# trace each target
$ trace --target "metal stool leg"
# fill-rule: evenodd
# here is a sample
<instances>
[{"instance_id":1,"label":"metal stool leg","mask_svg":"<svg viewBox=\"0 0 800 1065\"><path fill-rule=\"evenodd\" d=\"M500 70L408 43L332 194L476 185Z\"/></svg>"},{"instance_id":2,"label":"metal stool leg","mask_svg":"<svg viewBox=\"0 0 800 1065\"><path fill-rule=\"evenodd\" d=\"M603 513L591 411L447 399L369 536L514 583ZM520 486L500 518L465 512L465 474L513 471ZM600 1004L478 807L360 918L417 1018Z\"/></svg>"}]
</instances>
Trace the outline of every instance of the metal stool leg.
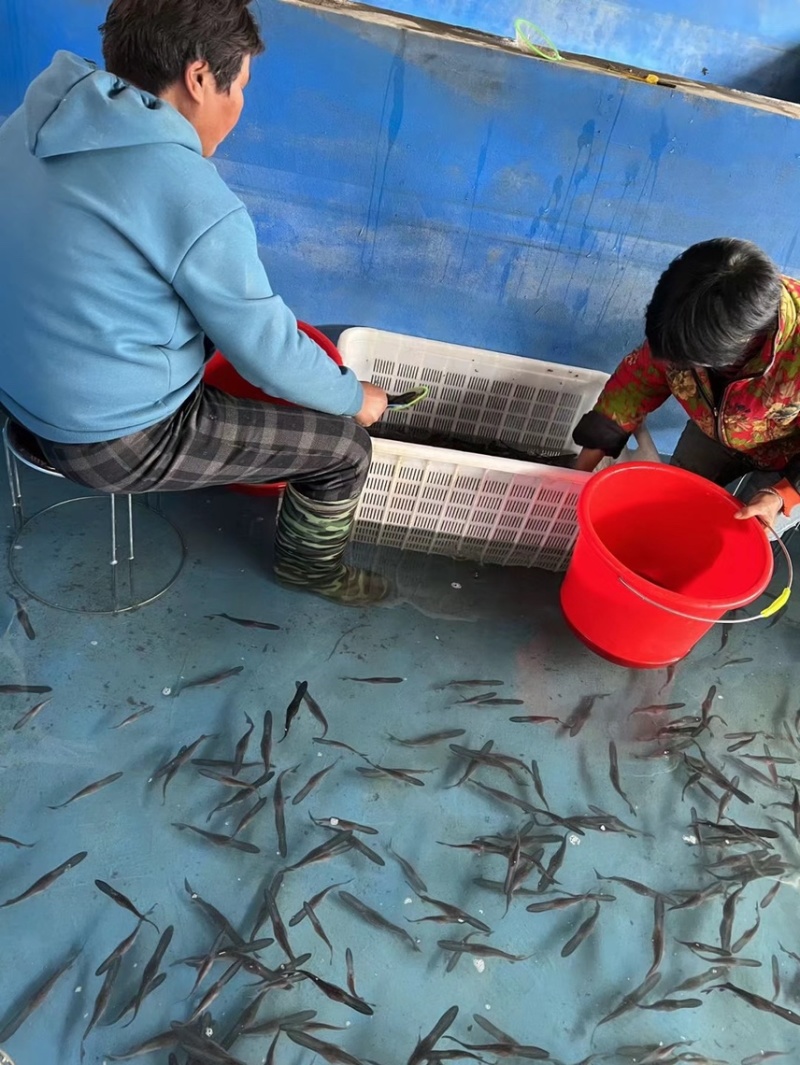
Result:
<instances>
[{"instance_id":1,"label":"metal stool leg","mask_svg":"<svg viewBox=\"0 0 800 1065\"><path fill-rule=\"evenodd\" d=\"M111 561L112 573L112 600L113 612L117 614L119 607L118 574L117 569L118 561L116 515L116 495L112 493L110 496L111 520L111 533L112 555Z\"/></svg>"},{"instance_id":2,"label":"metal stool leg","mask_svg":"<svg viewBox=\"0 0 800 1065\"><path fill-rule=\"evenodd\" d=\"M24 518L18 465L9 447L4 435L4 448L8 478L15 532L19 533L24 523Z\"/></svg>"},{"instance_id":3,"label":"metal stool leg","mask_svg":"<svg viewBox=\"0 0 800 1065\"><path fill-rule=\"evenodd\" d=\"M128 569L129 593L131 601L135 599L134 576L134 535L133 512L133 503L132 494L127 494L128 541L129 550L128 559Z\"/></svg>"}]
</instances>

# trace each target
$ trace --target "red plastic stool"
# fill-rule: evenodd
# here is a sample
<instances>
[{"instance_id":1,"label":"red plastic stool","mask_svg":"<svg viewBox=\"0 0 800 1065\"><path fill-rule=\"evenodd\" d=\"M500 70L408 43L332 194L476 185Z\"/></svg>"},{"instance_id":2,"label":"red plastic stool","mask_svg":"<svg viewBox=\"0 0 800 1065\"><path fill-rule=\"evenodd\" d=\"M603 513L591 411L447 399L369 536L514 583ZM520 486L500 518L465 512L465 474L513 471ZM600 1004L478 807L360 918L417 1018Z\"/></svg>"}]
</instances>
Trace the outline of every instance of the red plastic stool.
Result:
<instances>
[{"instance_id":1,"label":"red plastic stool","mask_svg":"<svg viewBox=\"0 0 800 1065\"><path fill-rule=\"evenodd\" d=\"M277 405L292 406L287 401L270 396L243 378L227 360L221 352L216 351L207 364L204 373L204 383L239 398L257 399ZM343 361L334 343L316 328L298 320L298 329L316 342L337 365L343 365ZM231 484L228 489L242 494L260 496L276 496L282 494L286 484L280 481L261 485L243 484Z\"/></svg>"}]
</instances>

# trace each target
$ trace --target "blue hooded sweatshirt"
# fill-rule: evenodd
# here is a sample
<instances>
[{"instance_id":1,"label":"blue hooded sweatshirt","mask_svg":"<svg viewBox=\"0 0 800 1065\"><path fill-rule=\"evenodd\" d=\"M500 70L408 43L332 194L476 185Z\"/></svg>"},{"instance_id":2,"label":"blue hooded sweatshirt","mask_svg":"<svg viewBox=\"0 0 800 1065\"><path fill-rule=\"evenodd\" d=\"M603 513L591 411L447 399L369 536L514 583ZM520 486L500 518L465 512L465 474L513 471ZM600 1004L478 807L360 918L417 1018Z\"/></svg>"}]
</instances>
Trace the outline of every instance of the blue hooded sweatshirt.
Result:
<instances>
[{"instance_id":1,"label":"blue hooded sweatshirt","mask_svg":"<svg viewBox=\"0 0 800 1065\"><path fill-rule=\"evenodd\" d=\"M42 438L61 443L90 443L129 435L169 417L202 381L206 336L246 379L270 394L326 413L352 415L360 409L363 391L353 372L340 370L317 345L298 331L295 317L271 288L258 254L255 230L245 208L203 156L196 130L172 106L63 50L29 87L22 105L0 129L0 400L14 417Z\"/></svg>"}]
</instances>

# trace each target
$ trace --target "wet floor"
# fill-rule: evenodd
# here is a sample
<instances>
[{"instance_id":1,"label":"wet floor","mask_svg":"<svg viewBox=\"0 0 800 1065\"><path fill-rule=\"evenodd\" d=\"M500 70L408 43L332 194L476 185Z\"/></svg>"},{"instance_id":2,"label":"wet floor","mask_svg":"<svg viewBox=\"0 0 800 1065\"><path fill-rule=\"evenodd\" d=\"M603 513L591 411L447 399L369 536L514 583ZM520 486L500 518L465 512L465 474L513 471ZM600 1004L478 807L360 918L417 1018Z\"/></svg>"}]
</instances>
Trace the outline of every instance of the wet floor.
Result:
<instances>
[{"instance_id":1,"label":"wet floor","mask_svg":"<svg viewBox=\"0 0 800 1065\"><path fill-rule=\"evenodd\" d=\"M107 1010L83 1045L88 1065L113 1060L160 1035L159 1050L140 1060L302 1065L318 1060L404 1064L443 1014L458 1006L452 1025L415 1060L445 1061L458 1050L486 1060L673 1062L797 1060L800 1053L800 931L797 920L798 653L800 609L796 599L779 621L714 630L675 671L632 672L594 658L568 631L557 608L559 577L539 571L503 570L414 555L356 551L394 577L401 601L390 607L356 612L274 586L267 575L270 504L222 492L167 497L163 505L187 541L187 566L169 594L143 610L114 618L67 614L43 607L4 581L26 607L35 638L28 638L9 596L0 605L0 685L42 686L52 692L0 693L0 833L30 847L0 844L2 902L74 859L50 887L0 910L0 1031L10 1029L30 998L74 954L78 955L38 1008L0 1046L16 1065L76 1065L103 978L94 972L138 921L94 885L103 880L151 915L118 967ZM27 550L29 576L60 596L107 578L95 517L66 511ZM156 771L205 734L192 757L231 763L250 718L254 724L237 789L190 761L153 781ZM304 701L284 737L286 710L302 681L328 720L327 733ZM248 849L215 843L181 824L228 837L262 796L267 801L235 839ZM97 566L72 562L55 548L73 536L96 552ZM261 744L266 710L273 715L272 778L249 789L264 773ZM167 574L177 546L152 532L152 565ZM279 778L285 801L286 854L281 856L274 796ZM197 968L183 962L226 948L194 992ZM271 889L289 942L268 917L254 928ZM36 504L56 497L61 486L36 479L29 492ZM236 1036L237 1018L265 990L247 1025L263 1032ZM158 969L146 966L166 928L173 930ZM329 885L339 885L314 907L317 929L301 907ZM203 1017L203 998L226 973L228 980ZM279 940L258 951L231 953L254 938ZM335 852L304 865L303 858L332 839ZM86 786L118 774L94 794L66 802ZM488 764L473 765L468 753L491 743ZM293 801L314 774L331 768L305 798ZM459 731L417 748L396 742ZM610 779L610 743L618 756L618 790ZM209 917L199 899L216 906L229 925ZM409 861L422 883L407 875L392 852ZM24 713L46 698L50 701L16 730ZM278 627L241 626L221 614ZM352 953L354 981L348 992L347 950ZM339 819L333 831L311 820ZM338 836L347 820L362 829ZM228 672L218 683L191 684Z\"/></svg>"}]
</instances>

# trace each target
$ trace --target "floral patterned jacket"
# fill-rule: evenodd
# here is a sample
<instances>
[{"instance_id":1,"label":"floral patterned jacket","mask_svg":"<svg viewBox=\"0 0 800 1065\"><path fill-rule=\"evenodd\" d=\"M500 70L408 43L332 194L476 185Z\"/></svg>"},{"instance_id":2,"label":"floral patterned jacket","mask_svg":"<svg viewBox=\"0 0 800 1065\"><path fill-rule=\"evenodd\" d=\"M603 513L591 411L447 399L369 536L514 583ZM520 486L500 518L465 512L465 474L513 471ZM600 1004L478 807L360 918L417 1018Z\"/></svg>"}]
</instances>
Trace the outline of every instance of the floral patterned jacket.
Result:
<instances>
[{"instance_id":1,"label":"floral patterned jacket","mask_svg":"<svg viewBox=\"0 0 800 1065\"><path fill-rule=\"evenodd\" d=\"M647 342L624 358L606 384L592 412L583 417L574 431L574 439L581 446L600 449L617 456L631 433L672 394L704 433L732 450L745 453L758 468L783 471L791 483L800 491L800 281L784 277L778 330L775 335L726 387L717 405L708 374L703 368L681 369L653 359Z\"/></svg>"}]
</instances>

